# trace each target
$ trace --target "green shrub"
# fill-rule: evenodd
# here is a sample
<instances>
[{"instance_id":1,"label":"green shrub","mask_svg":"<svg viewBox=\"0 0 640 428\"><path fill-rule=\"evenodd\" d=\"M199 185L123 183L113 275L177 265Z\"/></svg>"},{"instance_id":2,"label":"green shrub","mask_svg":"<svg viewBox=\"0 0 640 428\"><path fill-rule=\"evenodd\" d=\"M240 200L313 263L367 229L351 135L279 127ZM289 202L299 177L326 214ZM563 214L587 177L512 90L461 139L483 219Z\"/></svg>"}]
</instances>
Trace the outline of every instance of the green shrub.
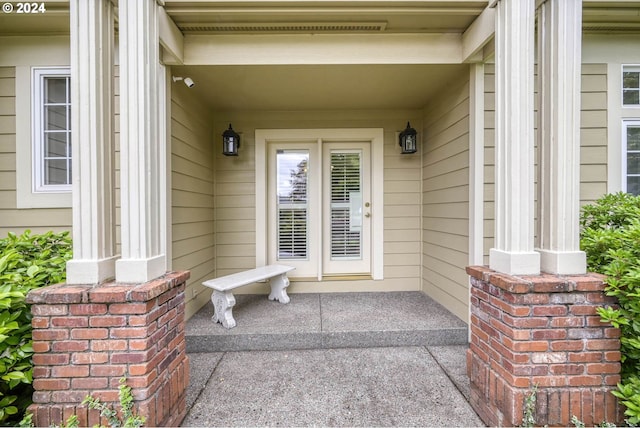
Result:
<instances>
[{"instance_id":1,"label":"green shrub","mask_svg":"<svg viewBox=\"0 0 640 428\"><path fill-rule=\"evenodd\" d=\"M32 236L27 230L21 237L11 233L4 239L0 240L0 424L5 425L17 423L22 419L32 397L32 357L31 315L30 308L25 301L26 294L32 289L64 281L66 261L71 258L72 248L68 232L60 233L49 232L45 234Z\"/></svg>"},{"instance_id":2,"label":"green shrub","mask_svg":"<svg viewBox=\"0 0 640 428\"><path fill-rule=\"evenodd\" d=\"M606 294L617 298L618 304L617 308L607 307L598 309L601 318L621 330L621 339L622 382L614 393L621 401L626 408L629 423L637 425L640 421L640 247L640 197L622 193L607 195L592 204L583 208L581 220L581 247L586 253L589 270L605 274L607 278Z\"/></svg>"}]
</instances>

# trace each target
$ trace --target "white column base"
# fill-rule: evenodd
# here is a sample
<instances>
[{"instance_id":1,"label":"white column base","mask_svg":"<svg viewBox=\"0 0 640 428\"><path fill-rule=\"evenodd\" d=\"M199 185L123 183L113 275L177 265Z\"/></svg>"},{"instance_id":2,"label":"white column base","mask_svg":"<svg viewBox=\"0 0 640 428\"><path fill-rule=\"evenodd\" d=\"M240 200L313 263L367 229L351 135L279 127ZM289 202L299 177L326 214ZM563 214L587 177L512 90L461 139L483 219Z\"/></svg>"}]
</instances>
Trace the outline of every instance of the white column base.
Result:
<instances>
[{"instance_id":1,"label":"white column base","mask_svg":"<svg viewBox=\"0 0 640 428\"><path fill-rule=\"evenodd\" d=\"M115 277L117 282L124 283L143 283L159 277L166 273L166 259L164 255L158 256L146 259L120 259L116 261L116 273Z\"/></svg>"},{"instance_id":2,"label":"white column base","mask_svg":"<svg viewBox=\"0 0 640 428\"><path fill-rule=\"evenodd\" d=\"M115 264L119 256L115 256L97 260L69 260L66 265L66 284L99 284L109 279L113 279L115 275Z\"/></svg>"},{"instance_id":3,"label":"white column base","mask_svg":"<svg viewBox=\"0 0 640 428\"><path fill-rule=\"evenodd\" d=\"M537 252L509 252L492 248L490 251L490 268L495 271L512 275L536 275L540 273L540 254Z\"/></svg>"},{"instance_id":4,"label":"white column base","mask_svg":"<svg viewBox=\"0 0 640 428\"><path fill-rule=\"evenodd\" d=\"M582 251L565 251L567 252L537 249L541 256L541 271L548 273L565 275L578 274L585 274L587 270L586 259L586 253Z\"/></svg>"}]
</instances>

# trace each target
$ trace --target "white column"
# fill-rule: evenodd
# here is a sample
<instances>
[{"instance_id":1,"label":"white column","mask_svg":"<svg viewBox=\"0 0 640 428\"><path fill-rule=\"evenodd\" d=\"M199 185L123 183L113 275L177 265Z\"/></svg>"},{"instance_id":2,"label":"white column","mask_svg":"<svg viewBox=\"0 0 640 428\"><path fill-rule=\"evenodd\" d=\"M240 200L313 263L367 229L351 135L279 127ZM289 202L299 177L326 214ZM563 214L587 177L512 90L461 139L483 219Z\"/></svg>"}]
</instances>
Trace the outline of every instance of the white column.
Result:
<instances>
[{"instance_id":1,"label":"white column","mask_svg":"<svg viewBox=\"0 0 640 428\"><path fill-rule=\"evenodd\" d=\"M73 259L67 263L67 284L95 284L114 277L115 255L113 140L113 98L112 81L114 30L113 6L110 0L100 0L92 1L72 0L70 4L71 52L71 89L72 109L71 118L73 161L72 166L73 196Z\"/></svg>"},{"instance_id":2,"label":"white column","mask_svg":"<svg viewBox=\"0 0 640 428\"><path fill-rule=\"evenodd\" d=\"M558 274L581 274L586 272L586 255L579 248L580 178L579 174L580 160L580 112L582 0L547 0L538 8L538 48L540 108L539 145L540 150L539 171L539 240L542 271Z\"/></svg>"},{"instance_id":3,"label":"white column","mask_svg":"<svg viewBox=\"0 0 640 428\"><path fill-rule=\"evenodd\" d=\"M534 89L534 27L535 13L534 0L500 0L496 7L495 55L496 59L496 124L495 161L495 248L490 249L490 268L509 274L538 274L540 269L539 253L534 251Z\"/></svg>"},{"instance_id":4,"label":"white column","mask_svg":"<svg viewBox=\"0 0 640 428\"><path fill-rule=\"evenodd\" d=\"M155 0L119 0L120 100L121 210L122 258L116 262L116 281L121 282L145 282L163 275L166 270L166 263L164 235L165 173L165 145L160 128L165 126L158 103L166 102L158 94L162 81L159 63L158 7Z\"/></svg>"}]
</instances>

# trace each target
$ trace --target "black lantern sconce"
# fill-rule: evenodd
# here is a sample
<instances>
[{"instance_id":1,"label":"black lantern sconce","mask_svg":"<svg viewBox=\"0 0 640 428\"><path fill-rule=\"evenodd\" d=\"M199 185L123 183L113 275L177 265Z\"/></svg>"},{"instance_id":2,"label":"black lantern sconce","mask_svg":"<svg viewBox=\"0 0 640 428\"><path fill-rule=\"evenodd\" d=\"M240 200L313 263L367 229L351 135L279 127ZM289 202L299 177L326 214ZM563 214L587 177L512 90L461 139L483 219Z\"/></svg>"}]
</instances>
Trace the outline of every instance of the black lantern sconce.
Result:
<instances>
[{"instance_id":1,"label":"black lantern sconce","mask_svg":"<svg viewBox=\"0 0 640 428\"><path fill-rule=\"evenodd\" d=\"M401 154L411 154L417 152L417 131L411 127L408 121L406 129L399 134L399 144L401 147Z\"/></svg>"},{"instance_id":2,"label":"black lantern sconce","mask_svg":"<svg viewBox=\"0 0 640 428\"><path fill-rule=\"evenodd\" d=\"M233 130L231 124L229 124L229 128L222 134L223 138L223 154L226 156L238 156L238 149L240 145L240 135Z\"/></svg>"}]
</instances>

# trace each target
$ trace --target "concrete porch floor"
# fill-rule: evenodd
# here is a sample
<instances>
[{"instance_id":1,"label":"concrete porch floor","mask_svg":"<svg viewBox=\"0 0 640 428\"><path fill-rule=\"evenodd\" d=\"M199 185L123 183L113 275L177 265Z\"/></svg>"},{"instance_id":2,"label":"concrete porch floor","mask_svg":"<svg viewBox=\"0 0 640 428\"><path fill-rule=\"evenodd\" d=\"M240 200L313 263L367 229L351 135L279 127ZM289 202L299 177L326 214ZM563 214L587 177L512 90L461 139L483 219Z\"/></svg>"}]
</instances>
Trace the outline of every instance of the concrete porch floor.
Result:
<instances>
[{"instance_id":1,"label":"concrete porch floor","mask_svg":"<svg viewBox=\"0 0 640 428\"><path fill-rule=\"evenodd\" d=\"M191 367L190 383L187 395L188 414L181 426L483 426L467 401L469 385L466 373L467 325L420 292L394 293L293 294L288 305L268 301L265 295L238 295L234 313L238 326L229 330L211 321L212 305L207 305L186 323L187 346Z\"/></svg>"},{"instance_id":2,"label":"concrete porch floor","mask_svg":"<svg viewBox=\"0 0 640 428\"><path fill-rule=\"evenodd\" d=\"M283 304L268 300L266 295L237 295L233 313L237 326L229 330L211 321L214 306L209 302L186 323L187 353L230 351L302 349L329 349L351 347L370 347L467 344L468 338L467 325L429 297L420 292L391 292L387 293L354 293L292 294L290 304Z\"/></svg>"}]
</instances>

